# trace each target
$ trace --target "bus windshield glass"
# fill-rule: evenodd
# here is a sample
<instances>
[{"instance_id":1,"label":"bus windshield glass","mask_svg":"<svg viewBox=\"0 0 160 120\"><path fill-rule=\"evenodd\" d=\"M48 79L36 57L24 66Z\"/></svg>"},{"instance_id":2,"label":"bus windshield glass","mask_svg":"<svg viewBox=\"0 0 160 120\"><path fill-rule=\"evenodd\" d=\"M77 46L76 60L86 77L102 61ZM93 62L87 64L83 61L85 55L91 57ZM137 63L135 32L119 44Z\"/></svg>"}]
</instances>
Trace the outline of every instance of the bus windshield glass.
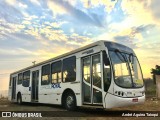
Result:
<instances>
[{"instance_id":1,"label":"bus windshield glass","mask_svg":"<svg viewBox=\"0 0 160 120\"><path fill-rule=\"evenodd\" d=\"M138 60L137 59L133 54L128 54L118 51L109 51L109 52L111 59L113 67L114 75L115 82L118 86L126 88L131 88L142 87L143 85L143 80L141 71Z\"/></svg>"}]
</instances>

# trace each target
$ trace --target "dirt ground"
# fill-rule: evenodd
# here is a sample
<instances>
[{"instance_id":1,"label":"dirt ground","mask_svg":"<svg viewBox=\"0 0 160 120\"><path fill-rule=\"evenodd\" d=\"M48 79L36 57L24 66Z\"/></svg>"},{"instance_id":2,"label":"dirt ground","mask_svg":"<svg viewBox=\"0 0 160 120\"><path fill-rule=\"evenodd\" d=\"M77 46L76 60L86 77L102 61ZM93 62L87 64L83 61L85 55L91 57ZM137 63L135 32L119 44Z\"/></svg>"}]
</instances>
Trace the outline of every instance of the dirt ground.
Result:
<instances>
[{"instance_id":1,"label":"dirt ground","mask_svg":"<svg viewBox=\"0 0 160 120\"><path fill-rule=\"evenodd\" d=\"M5 99L1 99L0 102L0 111L23 111L52 111L56 116L48 118L46 117L40 118L45 120L50 119L72 119L76 120L80 119L83 120L87 119L92 120L92 119L101 120L101 119L114 120L114 119L118 120L122 119L127 120L134 120L138 118L136 117L114 117L117 113L125 111L131 112L138 111L153 111L157 112L160 111L160 100L159 100L152 98L147 98L144 104L131 106L127 107L110 109L109 110L105 110L86 108L80 108L76 111L67 111L63 108L60 106L52 105L40 104L36 104L26 103L22 105L17 105L16 103L12 103L8 101ZM143 117L143 120L152 120L150 119L159 120L160 118L160 117ZM22 118L11 118L14 120L20 119ZM8 119L6 118L0 118L1 119ZM73 115L75 117L69 117ZM142 117L139 117L139 119L142 119ZM33 118L36 119L40 119L38 118ZM65 117L66 115L67 113L67 117ZM30 118L25 118L28 119ZM107 117L106 115L107 113ZM31 119L33 119L32 117ZM160 115L160 112L159 113ZM112 115L109 115L110 114Z\"/></svg>"}]
</instances>

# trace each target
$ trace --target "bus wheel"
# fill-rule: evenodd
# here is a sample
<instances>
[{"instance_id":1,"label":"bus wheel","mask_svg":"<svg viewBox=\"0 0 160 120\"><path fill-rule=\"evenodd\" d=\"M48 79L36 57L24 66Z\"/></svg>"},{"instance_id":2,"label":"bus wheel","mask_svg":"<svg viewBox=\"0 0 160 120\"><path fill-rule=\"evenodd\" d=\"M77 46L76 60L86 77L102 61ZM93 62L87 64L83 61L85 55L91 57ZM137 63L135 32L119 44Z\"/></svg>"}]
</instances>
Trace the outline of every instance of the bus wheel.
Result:
<instances>
[{"instance_id":1,"label":"bus wheel","mask_svg":"<svg viewBox=\"0 0 160 120\"><path fill-rule=\"evenodd\" d=\"M22 99L20 93L17 98L17 102L20 106L22 103Z\"/></svg>"},{"instance_id":2,"label":"bus wheel","mask_svg":"<svg viewBox=\"0 0 160 120\"><path fill-rule=\"evenodd\" d=\"M76 109L76 99L74 94L72 93L68 93L65 98L65 108L70 111L72 111Z\"/></svg>"}]
</instances>

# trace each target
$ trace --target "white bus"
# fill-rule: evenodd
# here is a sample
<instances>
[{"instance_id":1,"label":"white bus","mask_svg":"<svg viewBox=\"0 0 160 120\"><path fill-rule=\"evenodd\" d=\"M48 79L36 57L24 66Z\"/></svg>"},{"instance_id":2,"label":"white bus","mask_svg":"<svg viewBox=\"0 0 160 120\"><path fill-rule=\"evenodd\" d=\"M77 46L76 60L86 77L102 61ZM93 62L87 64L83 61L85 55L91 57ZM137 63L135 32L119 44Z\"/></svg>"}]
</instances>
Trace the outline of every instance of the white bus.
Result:
<instances>
[{"instance_id":1,"label":"white bus","mask_svg":"<svg viewBox=\"0 0 160 120\"><path fill-rule=\"evenodd\" d=\"M74 110L78 106L82 106L102 108L107 108L120 107L132 105L142 103L145 101L145 91L143 78L141 68L137 58L133 50L128 47L114 42L104 41L99 41L94 43L59 56L23 69L13 73L10 75L9 92L9 100L13 102L17 102L19 105L23 102L42 103L63 105L67 110Z\"/></svg>"}]
</instances>

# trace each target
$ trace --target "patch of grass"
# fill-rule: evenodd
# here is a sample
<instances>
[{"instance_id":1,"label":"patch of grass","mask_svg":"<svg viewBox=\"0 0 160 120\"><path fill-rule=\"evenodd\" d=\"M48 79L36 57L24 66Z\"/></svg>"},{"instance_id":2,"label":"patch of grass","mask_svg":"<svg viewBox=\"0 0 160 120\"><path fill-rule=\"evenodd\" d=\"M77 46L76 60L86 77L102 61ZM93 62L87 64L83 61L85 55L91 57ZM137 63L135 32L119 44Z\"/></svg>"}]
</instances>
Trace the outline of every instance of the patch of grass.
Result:
<instances>
[{"instance_id":1,"label":"patch of grass","mask_svg":"<svg viewBox=\"0 0 160 120\"><path fill-rule=\"evenodd\" d=\"M156 85L150 85L152 86L148 86L148 88L146 88L146 96L156 96Z\"/></svg>"},{"instance_id":2,"label":"patch of grass","mask_svg":"<svg viewBox=\"0 0 160 120\"><path fill-rule=\"evenodd\" d=\"M156 95L156 85L155 85L153 80L151 79L145 79L144 81L145 85L145 89L146 97L155 97Z\"/></svg>"},{"instance_id":3,"label":"patch of grass","mask_svg":"<svg viewBox=\"0 0 160 120\"><path fill-rule=\"evenodd\" d=\"M0 105L8 104L9 102L7 98L3 98L3 100L1 97L0 101Z\"/></svg>"}]
</instances>

